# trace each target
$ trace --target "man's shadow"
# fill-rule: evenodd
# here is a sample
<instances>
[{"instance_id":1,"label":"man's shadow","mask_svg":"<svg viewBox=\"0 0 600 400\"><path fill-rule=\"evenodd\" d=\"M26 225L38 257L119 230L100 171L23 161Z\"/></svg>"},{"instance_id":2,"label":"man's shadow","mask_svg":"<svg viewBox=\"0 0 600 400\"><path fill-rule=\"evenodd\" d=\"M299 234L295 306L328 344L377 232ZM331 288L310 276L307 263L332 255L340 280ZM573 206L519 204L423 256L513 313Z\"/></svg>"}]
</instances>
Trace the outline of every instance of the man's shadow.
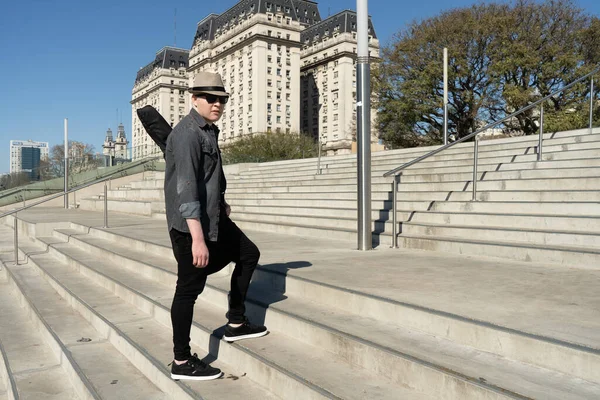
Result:
<instances>
[{"instance_id":1,"label":"man's shadow","mask_svg":"<svg viewBox=\"0 0 600 400\"><path fill-rule=\"evenodd\" d=\"M312 266L312 263L305 261L294 261L285 263L276 263L263 265L259 265L255 271L252 278L246 300L246 315L252 324L259 325L264 325L266 320L267 309L273 304L280 302L287 299L286 292L286 283L288 272L294 269L304 268ZM218 359L219 351L225 328L225 324L212 332L209 344L209 351L206 357L202 361L209 363Z\"/></svg>"}]
</instances>

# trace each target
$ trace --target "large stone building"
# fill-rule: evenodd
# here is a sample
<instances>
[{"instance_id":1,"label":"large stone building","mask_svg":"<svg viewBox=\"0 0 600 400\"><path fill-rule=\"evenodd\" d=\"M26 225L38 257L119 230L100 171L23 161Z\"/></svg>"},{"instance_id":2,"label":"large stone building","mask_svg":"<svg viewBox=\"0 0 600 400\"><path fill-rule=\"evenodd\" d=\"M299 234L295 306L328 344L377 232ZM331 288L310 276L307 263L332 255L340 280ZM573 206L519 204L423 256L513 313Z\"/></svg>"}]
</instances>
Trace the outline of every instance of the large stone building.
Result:
<instances>
[{"instance_id":1,"label":"large stone building","mask_svg":"<svg viewBox=\"0 0 600 400\"><path fill-rule=\"evenodd\" d=\"M48 142L40 142L29 140L25 141L21 140L10 140L10 173L15 173L24 171L29 172L39 168L40 160L48 160L49 154L49 146Z\"/></svg>"},{"instance_id":2,"label":"large stone building","mask_svg":"<svg viewBox=\"0 0 600 400\"><path fill-rule=\"evenodd\" d=\"M191 104L191 97L187 91L188 83L189 50L171 47L164 47L157 52L154 60L138 71L132 93L132 127L131 156L133 160L154 154L160 154L160 150L146 133L137 115L136 110L146 105L151 105L158 110L165 119L173 126L179 122L189 111Z\"/></svg>"},{"instance_id":3,"label":"large stone building","mask_svg":"<svg viewBox=\"0 0 600 400\"><path fill-rule=\"evenodd\" d=\"M356 135L356 102L357 94L356 71L357 49L357 16L355 12L347 10L339 13L309 27L301 33L302 48L301 53L301 131L310 133L319 139L328 155L343 154L350 153L353 139ZM369 57L375 60L379 58L379 44L372 24L369 19ZM372 122L371 132L372 142L377 142L377 134ZM375 110L371 110L371 121L375 121Z\"/></svg>"},{"instance_id":4,"label":"large stone building","mask_svg":"<svg viewBox=\"0 0 600 400\"><path fill-rule=\"evenodd\" d=\"M222 14L210 14L199 22L189 58L188 78L190 83L199 71L219 72L231 97L218 124L221 130L220 141L224 147L241 136L258 132L304 132L320 138L328 154L342 154L351 152L353 126L355 126L356 71L356 12L344 11L322 21L316 2L303 0L242 0ZM151 145L135 113L136 109L148 103L156 107L169 122L169 94L176 96L179 89L179 103L175 103L176 112L171 108L170 123L176 123L189 111L190 95L184 91L187 87L166 87L160 92L161 73L170 71L155 67L166 59L158 52L156 61L139 71L134 88L133 104L133 147ZM379 44L370 21L370 57L379 58ZM182 67L173 71L184 80L185 71Z\"/></svg>"}]
</instances>

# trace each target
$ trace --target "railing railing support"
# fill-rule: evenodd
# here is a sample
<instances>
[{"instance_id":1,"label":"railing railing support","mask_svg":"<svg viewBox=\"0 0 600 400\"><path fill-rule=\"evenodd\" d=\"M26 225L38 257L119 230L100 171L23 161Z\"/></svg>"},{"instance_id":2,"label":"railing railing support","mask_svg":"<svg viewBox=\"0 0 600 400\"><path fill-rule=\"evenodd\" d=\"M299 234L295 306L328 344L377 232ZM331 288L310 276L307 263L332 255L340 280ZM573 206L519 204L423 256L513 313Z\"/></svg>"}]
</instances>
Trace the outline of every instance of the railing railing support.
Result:
<instances>
[{"instance_id":1,"label":"railing railing support","mask_svg":"<svg viewBox=\"0 0 600 400\"><path fill-rule=\"evenodd\" d=\"M108 203L107 198L108 190L107 183L105 180L104 185L104 227L105 229L108 228Z\"/></svg>"},{"instance_id":2,"label":"railing railing support","mask_svg":"<svg viewBox=\"0 0 600 400\"><path fill-rule=\"evenodd\" d=\"M393 214L392 219L393 223L392 232L392 248L398 248L398 237L397 239L398 234L397 229L398 231L397 210L397 199L398 187L399 175L394 175L393 180L393 203L392 210Z\"/></svg>"},{"instance_id":3,"label":"railing railing support","mask_svg":"<svg viewBox=\"0 0 600 400\"><path fill-rule=\"evenodd\" d=\"M475 136L474 139L474 157L473 170L472 193L472 201L476 201L477 199L477 192L478 170L478 163L479 141L479 136Z\"/></svg>"},{"instance_id":4,"label":"railing railing support","mask_svg":"<svg viewBox=\"0 0 600 400\"><path fill-rule=\"evenodd\" d=\"M15 213L14 218L14 264L18 266L18 224L17 213Z\"/></svg>"},{"instance_id":5,"label":"railing railing support","mask_svg":"<svg viewBox=\"0 0 600 400\"><path fill-rule=\"evenodd\" d=\"M591 77L590 90L590 105L589 126L590 134L592 133L593 125L593 116L594 96L594 79L595 78Z\"/></svg>"},{"instance_id":6,"label":"railing railing support","mask_svg":"<svg viewBox=\"0 0 600 400\"><path fill-rule=\"evenodd\" d=\"M540 117L539 124L540 122L539 133L539 139L537 153L537 161L542 161L543 150L542 145L543 147L544 122L544 107L543 102L540 107Z\"/></svg>"},{"instance_id":7,"label":"railing railing support","mask_svg":"<svg viewBox=\"0 0 600 400\"><path fill-rule=\"evenodd\" d=\"M322 174L321 167L321 149L322 145L319 138L318 145L318 158L317 171L317 175L318 175Z\"/></svg>"}]
</instances>

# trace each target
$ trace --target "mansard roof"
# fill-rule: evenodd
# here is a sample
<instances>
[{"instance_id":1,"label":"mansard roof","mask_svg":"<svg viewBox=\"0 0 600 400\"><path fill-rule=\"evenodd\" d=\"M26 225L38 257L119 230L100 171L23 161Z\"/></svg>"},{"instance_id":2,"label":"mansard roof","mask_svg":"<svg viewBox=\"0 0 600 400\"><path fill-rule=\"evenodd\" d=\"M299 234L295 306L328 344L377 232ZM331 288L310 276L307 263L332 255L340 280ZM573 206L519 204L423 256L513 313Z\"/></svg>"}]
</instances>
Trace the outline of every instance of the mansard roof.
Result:
<instances>
[{"instance_id":1,"label":"mansard roof","mask_svg":"<svg viewBox=\"0 0 600 400\"><path fill-rule=\"evenodd\" d=\"M189 66L189 50L173 47L165 46L156 53L155 60L139 70L136 77L136 83L144 79L151 74L154 69L159 68L163 68L167 69L171 67L177 69L181 67L188 68Z\"/></svg>"},{"instance_id":2,"label":"mansard roof","mask_svg":"<svg viewBox=\"0 0 600 400\"><path fill-rule=\"evenodd\" d=\"M355 11L349 10L344 10L326 19L312 25L301 32L301 43L311 44L312 42L321 40L325 37L330 37L336 33L357 32L357 15ZM369 33L373 38L377 38L370 16L369 18L368 25Z\"/></svg>"},{"instance_id":3,"label":"mansard roof","mask_svg":"<svg viewBox=\"0 0 600 400\"><path fill-rule=\"evenodd\" d=\"M197 31L194 41L201 40L213 40L217 31L226 29L242 20L247 19L249 15L253 15L258 13L263 14L270 12L274 14L281 13L285 16L308 26L321 21L317 3L313 1L305 0L241 0L228 10L221 14L211 14L198 23Z\"/></svg>"}]
</instances>

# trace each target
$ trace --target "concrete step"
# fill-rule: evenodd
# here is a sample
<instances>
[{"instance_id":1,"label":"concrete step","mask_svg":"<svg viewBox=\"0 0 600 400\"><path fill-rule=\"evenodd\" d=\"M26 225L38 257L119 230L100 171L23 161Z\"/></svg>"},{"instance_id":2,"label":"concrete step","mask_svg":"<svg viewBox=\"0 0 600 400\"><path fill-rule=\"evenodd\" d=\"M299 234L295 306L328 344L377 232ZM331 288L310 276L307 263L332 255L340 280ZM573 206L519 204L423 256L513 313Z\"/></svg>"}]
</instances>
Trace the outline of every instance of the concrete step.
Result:
<instances>
[{"instance_id":1,"label":"concrete step","mask_svg":"<svg viewBox=\"0 0 600 400\"><path fill-rule=\"evenodd\" d=\"M164 189L160 188L154 189L141 189L119 190L109 190L107 193L109 199L122 200L128 200L153 201L155 202L160 201L164 202Z\"/></svg>"},{"instance_id":2,"label":"concrete step","mask_svg":"<svg viewBox=\"0 0 600 400\"><path fill-rule=\"evenodd\" d=\"M400 224L399 233L408 235L453 237L466 238L479 238L483 240L500 240L504 237L510 237L511 242L541 244L549 247L558 246L581 246L583 251L595 249L600 250L600 232L588 232L579 227L570 230L561 225L561 220L556 223L561 230L553 230L544 225L543 221L537 223L543 226L539 228L532 226L519 227L517 222L518 216L512 218L508 215L498 216L498 220L504 219L499 226L492 225L491 219L486 219L486 215L480 216L478 221L460 225L449 223L447 214L439 216L433 221L422 221L417 218L411 219L411 212L401 213L398 220ZM357 226L356 213L347 213L329 216L321 215L317 212L300 214L291 209L280 209L272 212L248 211L235 213L235 220L244 220L265 221L278 224L306 226L316 226L326 230L355 230ZM373 233L391 235L392 227L392 220L386 212L373 215ZM464 214L455 219L462 221L476 219ZM590 223L598 224L598 218ZM540 219L538 216L530 219Z\"/></svg>"},{"instance_id":3,"label":"concrete step","mask_svg":"<svg viewBox=\"0 0 600 400\"><path fill-rule=\"evenodd\" d=\"M487 141L480 141L480 153L495 152L499 152L509 150L525 151L527 148L531 152L536 150L538 143L538 136L530 136L524 140L518 141L505 141L501 140ZM409 148L393 150L382 152L372 153L372 161L378 161L384 160L392 158L396 160L403 159L415 159L438 149L441 146L428 146L430 147ZM548 140L544 140L544 149L566 145L598 142L598 135L591 135L582 135L559 137L552 139L547 135ZM264 170L281 167L292 167L301 168L307 166L314 166L317 158L311 159L302 159L256 164L249 167L248 171L260 170ZM445 155L468 154L473 152L473 142L468 142L455 145L435 156ZM321 162L331 162L338 163L351 162L356 160L356 155L346 155L344 156L322 157Z\"/></svg>"},{"instance_id":4,"label":"concrete step","mask_svg":"<svg viewBox=\"0 0 600 400\"><path fill-rule=\"evenodd\" d=\"M266 386L273 392L283 397L292 389L296 398L324 397L345 398L395 398L399 392L411 398L429 398L413 390L409 391L378 378L370 371L358 370L324 349L303 344L299 341L280 332L274 331L267 337L231 346L219 341L214 332L220 331L226 309L216 310L214 305L205 302L201 299L197 303L193 337L204 336L202 342L224 361L230 358L239 366L243 366L248 377ZM162 260L171 271L164 269L163 274L169 272L171 285L166 285L164 280L152 280L145 276L157 276L156 267L140 265L140 257L147 259L146 254L133 252L122 246L81 235L72 230L60 230L55 236L62 238L67 236L76 247L67 245L53 245L52 252L59 252L87 276L94 275L93 279L139 307L151 311L158 321L169 323L169 312L176 275L173 271L174 262L167 257ZM85 259L85 254L95 254L105 261L109 252L113 261L92 263ZM359 391L348 383L362 381ZM229 277L223 277L223 282L227 282ZM141 272L145 268L150 272ZM287 370L287 374L280 373Z\"/></svg>"},{"instance_id":5,"label":"concrete step","mask_svg":"<svg viewBox=\"0 0 600 400\"><path fill-rule=\"evenodd\" d=\"M91 269L84 268L79 262L84 261L95 266L102 265L102 261L90 257L80 250L77 254L77 259L66 256L62 248L70 246L51 237L38 237L38 241L50 246L48 255L31 255L32 262L48 282L59 289L59 294L82 313L90 322L102 328L107 333L108 338L129 361L135 365L133 369L138 370L148 379L174 399L197 399L245 398L255 400L277 398L249 381L240 369L226 366L219 362L212 363L226 372L225 379L204 382L186 381L175 381L170 378L170 369L167 365L172 358L172 334L169 326L165 326L154 318L153 310L128 302L134 298L123 291L113 291L111 286ZM166 310L162 315L162 322L169 318ZM198 352L200 358L206 357L206 353ZM104 267L110 267L105 262Z\"/></svg>"},{"instance_id":6,"label":"concrete step","mask_svg":"<svg viewBox=\"0 0 600 400\"><path fill-rule=\"evenodd\" d=\"M70 379L68 369L69 359L57 356L57 352L62 353L62 349L57 343L47 342L46 338L51 334L39 319L37 310L28 308L28 304L7 269L4 267L0 269L0 351L1 355L0 376L0 397L10 399L80 399L89 398L94 399L94 392L88 393L78 393L78 389L85 389L84 385L75 386ZM64 363L65 367L60 366Z\"/></svg>"},{"instance_id":7,"label":"concrete step","mask_svg":"<svg viewBox=\"0 0 600 400\"><path fill-rule=\"evenodd\" d=\"M538 215L547 216L545 215L576 217L588 217L597 218L600 214L600 204L596 202L546 202L538 203L533 201L529 202L503 201L447 201L443 199L439 201L423 200L398 200L398 210L415 212L424 211L435 211L443 213L466 213L501 214ZM303 208L344 209L356 210L356 200L333 199L234 199L229 198L227 202L231 205L234 219L239 207L263 207L263 210L271 210L281 208L297 208L301 211ZM372 200L373 212L387 211L389 213L392 207L392 200Z\"/></svg>"},{"instance_id":8,"label":"concrete step","mask_svg":"<svg viewBox=\"0 0 600 400\"><path fill-rule=\"evenodd\" d=\"M578 231L600 233L600 216L593 217L589 216L581 217L554 215L507 214L497 213L460 213L425 211L423 212L413 211L409 209L402 209L398 211L397 217L399 222L409 222L458 225L508 227L525 229L570 230L574 233ZM325 208L304 206L303 208L278 206L275 210L280 214L295 216L357 219L357 208ZM237 214L252 213L273 212L275 209L261 205L257 206L247 205L236 205L232 218ZM371 220L391 220L391 210L385 209L373 210Z\"/></svg>"},{"instance_id":9,"label":"concrete step","mask_svg":"<svg viewBox=\"0 0 600 400\"><path fill-rule=\"evenodd\" d=\"M488 163L484 160L479 160L478 169L481 173L487 171L516 170L551 169L558 168L562 169L573 168L591 168L600 166L600 161L596 158L580 158L580 159L548 161L537 162L537 161L520 162ZM268 172L261 175L247 176L243 174L232 176L227 175L229 180L249 181L247 182L269 180L273 179L286 180L301 178L311 179L316 177L333 178L356 177L357 169L355 165L338 168L323 169L321 175L316 175L314 171L297 171L283 173L282 171ZM426 174L472 173L473 167L473 159L466 160L449 165L435 168L426 164L426 162L420 163L410 167L401 173L404 176ZM381 176L390 169L388 165L384 166L372 165L372 176L377 177Z\"/></svg>"},{"instance_id":10,"label":"concrete step","mask_svg":"<svg viewBox=\"0 0 600 400\"><path fill-rule=\"evenodd\" d=\"M151 380L146 378L114 347L105 331L96 329L90 321L86 321L79 312L84 312L64 300L50 283L46 281L31 264L15 267L9 267L15 279L19 283L21 291L38 311L51 335L55 336L59 346L64 349L62 357L68 352L72 364L70 376L71 382L78 380L87 386L87 391L77 395L82 398L106 399L121 398L144 399L166 399L170 397L154 385ZM29 263L34 259L49 259L48 255L40 255L40 248L29 245L24 248L26 254L34 254L29 259ZM36 356L19 354L20 359L27 358L36 361ZM46 377L51 385L55 385L57 377ZM34 385L36 391L43 386L42 381Z\"/></svg>"},{"instance_id":11,"label":"concrete step","mask_svg":"<svg viewBox=\"0 0 600 400\"><path fill-rule=\"evenodd\" d=\"M533 179L503 180L486 180L477 182L477 190L486 191L497 190L598 190L600 200L600 175L591 177L580 177ZM357 189L357 183L334 183L318 182L311 185L293 185L261 187L227 188L227 194L254 193L308 192L332 193L339 192L348 192ZM468 191L473 189L470 181L456 181L454 182L404 182L398 186L398 191L403 192L434 191ZM375 183L371 184L372 191L384 191L392 189L391 181L387 183Z\"/></svg>"},{"instance_id":12,"label":"concrete step","mask_svg":"<svg viewBox=\"0 0 600 400\"><path fill-rule=\"evenodd\" d=\"M586 232L580 229L576 231L562 230L536 229L531 227L521 228L510 226L496 226L489 224L478 226L469 225L439 224L428 222L408 221L410 222L401 222L400 235L417 236L428 236L446 238L471 239L487 241L494 241L501 243L508 238L510 243L517 243L541 245L549 249L556 248L570 248L574 252L590 252L600 257L600 234L596 232ZM600 258L597 258L598 264L600 268ZM387 232L391 227L385 226Z\"/></svg>"},{"instance_id":13,"label":"concrete step","mask_svg":"<svg viewBox=\"0 0 600 400\"><path fill-rule=\"evenodd\" d=\"M164 203L159 201L153 202L152 201L119 199L109 198L107 202L108 208L109 211L116 212L150 216L156 211L164 209ZM104 208L104 201L103 196L98 196L95 198L80 199L80 208L84 210L103 212Z\"/></svg>"},{"instance_id":14,"label":"concrete step","mask_svg":"<svg viewBox=\"0 0 600 400\"><path fill-rule=\"evenodd\" d=\"M485 140L480 142L480 148L485 151L503 150L512 148L523 149L528 147L535 148L538 143L538 137L534 135L533 136L494 140ZM561 132L544 135L546 145L557 145L598 141L597 130L594 135L590 135L589 131L585 132ZM373 161L377 161L392 158L396 160L405 158L412 159L419 157L439 148L439 146L430 146L428 147L401 149L382 152L372 154ZM281 167L302 168L312 168L316 166L317 158L312 159L292 160L257 164L247 169L250 171L258 170L265 171L273 168L280 169ZM333 164L345 163L356 161L356 155L343 155L345 156L322 157L322 164L334 163ZM472 153L473 143L461 143L445 151L449 154L458 153Z\"/></svg>"},{"instance_id":15,"label":"concrete step","mask_svg":"<svg viewBox=\"0 0 600 400\"><path fill-rule=\"evenodd\" d=\"M528 357L548 358L552 354L567 352L573 353L553 362L560 368L566 368L572 372L573 365L571 361L565 363L566 359L576 358L579 351L569 345L563 347L559 346L553 350L547 349L541 350L546 346L556 346L559 342L552 340L546 340L530 342L533 337L511 330L501 329L496 332L493 324L480 325L472 319L453 319L447 315L434 313L437 317L432 320L430 316L426 320L432 322L438 318L446 323L451 323L452 327L448 325L440 326L438 331L442 336L449 335L458 341L477 342L477 346L492 347L502 352L514 353L517 357L525 358L532 362ZM296 279L288 274L282 275L269 271L269 274L275 273L280 278L260 278L261 271L257 273L257 279L260 284L267 282L273 282L279 285L284 281L288 281L284 286L289 297L296 294L301 298L318 299L336 307L347 308L362 316L367 315L386 321L391 319L421 326L421 322L414 322L405 321L411 314L428 311L421 308L407 308L405 304L402 309L398 311L398 320L390 316L395 315L390 308L391 304L382 299L364 296L354 291L348 291L318 282L309 282L304 279ZM145 264L156 264L159 258L147 255L150 253L163 255L169 250L162 246L145 241L141 243L137 240L110 232L92 229L90 234L111 241L105 245L112 250L109 243L118 242L126 249L141 248L146 255L144 259L138 255L134 256L133 260ZM467 335L466 327L460 325L464 323L474 324L471 328L480 332ZM487 334L482 333L489 329L493 331L495 335L501 335L495 339L485 338ZM269 308L276 308L286 301L271 304ZM518 351L522 348L532 349L532 353ZM138 264L132 270L143 271L142 267ZM589 371L588 364L584 364L583 370ZM211 297L209 289L204 295ZM504 345L498 347L498 340ZM306 331L300 330L299 335ZM395 305L401 307L400 303ZM552 362L548 360L543 362Z\"/></svg>"},{"instance_id":16,"label":"concrete step","mask_svg":"<svg viewBox=\"0 0 600 400\"><path fill-rule=\"evenodd\" d=\"M534 179L562 178L573 177L595 177L600 175L600 168L580 168L556 169L557 168L527 170L485 171L478 170L478 181L497 180ZM337 177L332 177L325 175L313 175L291 180L286 178L266 177L259 180L253 180L249 181L241 179L228 181L228 189L237 188L269 187L278 186L301 186L319 184L356 184L356 173L347 176ZM473 177L471 170L467 172L459 172L411 175L402 175L399 180L400 184L409 183L471 181ZM370 183L375 184L391 183L392 177L373 176Z\"/></svg>"},{"instance_id":17,"label":"concrete step","mask_svg":"<svg viewBox=\"0 0 600 400\"><path fill-rule=\"evenodd\" d=\"M534 215L547 215L551 214L571 216L595 217L600 216L600 204L596 202L575 202L567 200L554 202L546 201L539 203L532 201L525 202L513 201L507 201L439 201L429 203L428 209L432 211L449 212L459 212L463 211L467 212L486 213L520 213ZM422 202L399 202L399 208L406 209L416 209L410 205L417 205L422 206Z\"/></svg>"},{"instance_id":18,"label":"concrete step","mask_svg":"<svg viewBox=\"0 0 600 400\"><path fill-rule=\"evenodd\" d=\"M542 161L588 159L597 157L600 152L600 142L570 145L568 151L563 150L563 145L545 149L542 156ZM537 162L537 155L534 151L520 150L514 151L493 152L484 153L480 152L478 162L482 164L492 164L522 162ZM468 153L461 153L450 155L438 155L425 160L409 168L442 168L457 165L472 165L473 161L472 151ZM313 167L308 166L303 170L293 166L277 168L272 170L260 169L244 171L239 176L254 177L268 173L283 176L300 172L314 175L317 171L316 161ZM408 157L401 159L392 159L381 162L372 161L372 169L391 170L415 159L417 157ZM322 170L356 170L356 161L342 162L320 164Z\"/></svg>"},{"instance_id":19,"label":"concrete step","mask_svg":"<svg viewBox=\"0 0 600 400\"><path fill-rule=\"evenodd\" d=\"M302 367L298 361L306 357L306 345L312 346L311 360L321 351L330 350L356 364L367 365L378 373L419 391L427 390L436 398L478 398L497 395L497 388L507 395L511 391L536 398L567 398L571 396L561 388L570 386L574 379L563 376L489 354L479 353L477 362L473 362L472 349L457 344L377 320L331 308L325 308L317 302L283 296L259 279L259 283L250 290L248 306L249 312L257 321L265 320L276 336L279 330L289 337L280 336L276 342L267 344L247 341L250 350L266 352L272 357L281 352L296 359L296 368ZM166 306L170 305L169 289L164 293L148 289L152 284L139 282L140 273L153 279L156 284L176 281L172 260L146 256L146 252L131 252L131 246L122 246L110 241L97 239L71 230L61 232L70 236L71 243L79 247L86 253L94 253L103 258L112 253L112 265L120 265L108 271L105 267L101 272L111 277L113 282L147 297ZM203 325L211 325L210 318L219 318L214 309L225 304L229 285L227 277L210 280L202 296L213 305L198 308L198 318ZM326 374L330 385L348 386L348 376ZM513 376L529 376L529 384L519 384ZM581 392L588 395L600 390L594 385L590 385ZM352 393L348 392L342 398L352 398ZM456 385L464 386L457 392ZM310 374L307 369L302 374Z\"/></svg>"},{"instance_id":20,"label":"concrete step","mask_svg":"<svg viewBox=\"0 0 600 400\"><path fill-rule=\"evenodd\" d=\"M477 191L477 200L484 202L490 201L519 202L598 202L599 196L599 191L593 190L589 191L555 190L532 191L524 190L518 191L514 190L508 191ZM327 195L321 192L284 192L262 193L226 193L226 199L234 201L241 199L248 200L296 199L318 200L322 199L357 200L356 190L346 192L333 192ZM403 191L398 193L398 201L457 201L466 202L472 200L472 192L466 191L431 191L413 192ZM379 201L392 201L392 193L388 191L372 191L372 200Z\"/></svg>"},{"instance_id":21,"label":"concrete step","mask_svg":"<svg viewBox=\"0 0 600 400\"><path fill-rule=\"evenodd\" d=\"M399 247L405 248L462 254L467 254L508 259L527 262L551 263L571 267L581 267L597 269L600 265L600 252L597 248L568 246L551 246L536 244L531 244L495 238L491 240L480 240L473 238L425 235L415 235L408 233L404 233L398 237Z\"/></svg>"}]
</instances>

